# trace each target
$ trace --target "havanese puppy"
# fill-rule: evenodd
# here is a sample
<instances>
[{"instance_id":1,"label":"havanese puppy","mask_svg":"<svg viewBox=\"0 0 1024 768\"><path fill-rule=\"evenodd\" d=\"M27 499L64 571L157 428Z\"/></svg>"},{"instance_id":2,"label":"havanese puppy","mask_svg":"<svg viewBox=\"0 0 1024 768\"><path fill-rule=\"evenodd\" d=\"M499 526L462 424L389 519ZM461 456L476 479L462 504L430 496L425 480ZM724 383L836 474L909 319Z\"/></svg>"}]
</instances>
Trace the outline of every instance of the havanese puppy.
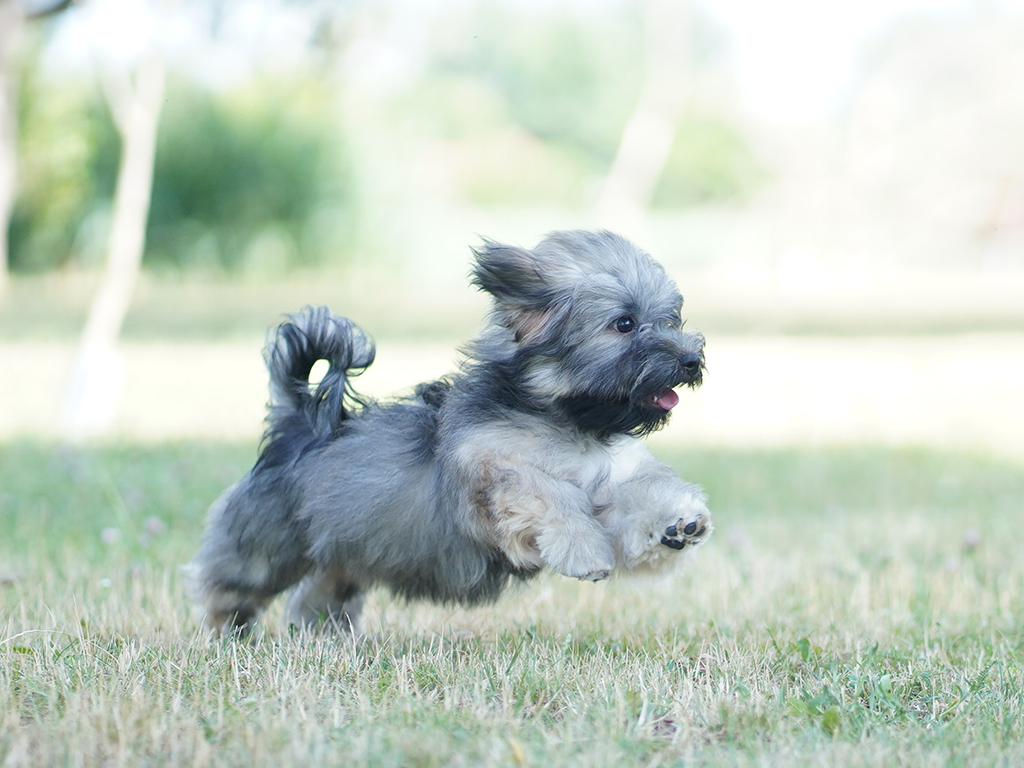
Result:
<instances>
[{"instance_id":1,"label":"havanese puppy","mask_svg":"<svg viewBox=\"0 0 1024 768\"><path fill-rule=\"evenodd\" d=\"M356 394L348 376L372 364L375 346L359 327L321 307L305 309L275 329L265 351L271 394L267 432L255 467L212 505L200 551L188 569L192 594L209 627L223 632L249 632L271 598L291 588L287 609L290 621L303 627L321 622L354 632L366 590L379 584L406 598L472 605L495 600L510 580L529 578L545 567L568 577L596 581L620 571L658 570L707 538L713 528L702 491L653 458L639 439L664 425L679 398L673 388L701 384L704 337L683 329L680 291L657 262L623 238L607 232L552 232L533 251L488 241L474 251L473 283L494 298L489 320L457 375L418 387L412 398L379 404ZM331 366L317 386L308 383L312 365L322 359Z\"/></svg>"}]
</instances>

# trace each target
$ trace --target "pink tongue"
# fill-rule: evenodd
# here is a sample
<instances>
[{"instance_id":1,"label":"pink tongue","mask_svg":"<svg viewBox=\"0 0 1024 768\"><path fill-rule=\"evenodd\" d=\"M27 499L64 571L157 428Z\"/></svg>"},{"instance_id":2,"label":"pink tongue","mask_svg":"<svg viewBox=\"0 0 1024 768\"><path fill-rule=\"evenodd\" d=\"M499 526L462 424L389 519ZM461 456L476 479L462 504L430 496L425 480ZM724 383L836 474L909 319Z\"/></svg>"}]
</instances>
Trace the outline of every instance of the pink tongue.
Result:
<instances>
[{"instance_id":1,"label":"pink tongue","mask_svg":"<svg viewBox=\"0 0 1024 768\"><path fill-rule=\"evenodd\" d=\"M667 411L671 410L679 401L679 396L674 390L668 389L654 400L656 405Z\"/></svg>"}]
</instances>

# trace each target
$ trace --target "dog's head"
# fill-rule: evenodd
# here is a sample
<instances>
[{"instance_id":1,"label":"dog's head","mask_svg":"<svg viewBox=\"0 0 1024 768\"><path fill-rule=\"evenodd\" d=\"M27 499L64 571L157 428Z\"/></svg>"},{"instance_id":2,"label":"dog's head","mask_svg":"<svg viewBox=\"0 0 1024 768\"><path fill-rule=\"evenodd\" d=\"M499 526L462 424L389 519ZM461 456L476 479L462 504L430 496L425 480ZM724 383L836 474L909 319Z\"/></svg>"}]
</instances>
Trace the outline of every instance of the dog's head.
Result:
<instances>
[{"instance_id":1,"label":"dog's head","mask_svg":"<svg viewBox=\"0 0 1024 768\"><path fill-rule=\"evenodd\" d=\"M512 372L527 397L566 416L578 427L607 437L616 434L646 434L664 425L678 398L673 389L683 385L694 387L702 383L704 336L683 330L680 293L661 265L622 237L606 232L567 231L551 233L533 251L488 241L474 251L476 258L472 281L495 299L490 326L470 351L479 361L502 365Z\"/></svg>"}]
</instances>

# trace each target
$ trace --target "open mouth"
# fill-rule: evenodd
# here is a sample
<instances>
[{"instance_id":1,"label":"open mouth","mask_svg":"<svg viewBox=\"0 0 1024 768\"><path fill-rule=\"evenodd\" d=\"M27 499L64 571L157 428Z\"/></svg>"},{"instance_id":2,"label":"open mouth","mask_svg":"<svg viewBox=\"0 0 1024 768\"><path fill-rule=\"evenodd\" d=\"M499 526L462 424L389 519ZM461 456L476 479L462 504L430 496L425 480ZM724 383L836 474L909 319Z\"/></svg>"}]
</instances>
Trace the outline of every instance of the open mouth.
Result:
<instances>
[{"instance_id":1,"label":"open mouth","mask_svg":"<svg viewBox=\"0 0 1024 768\"><path fill-rule=\"evenodd\" d=\"M644 403L648 407L661 409L665 411L669 411L679 403L679 395L673 389L668 388L645 399Z\"/></svg>"}]
</instances>

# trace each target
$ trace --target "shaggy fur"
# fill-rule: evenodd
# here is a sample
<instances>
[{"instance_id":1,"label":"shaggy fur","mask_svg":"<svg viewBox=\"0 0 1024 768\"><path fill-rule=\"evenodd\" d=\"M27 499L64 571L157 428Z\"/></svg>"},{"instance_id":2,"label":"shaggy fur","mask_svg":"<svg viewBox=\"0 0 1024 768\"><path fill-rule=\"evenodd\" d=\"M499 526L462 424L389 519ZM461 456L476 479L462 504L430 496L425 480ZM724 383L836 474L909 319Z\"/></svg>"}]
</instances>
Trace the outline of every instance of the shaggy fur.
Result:
<instances>
[{"instance_id":1,"label":"shaggy fur","mask_svg":"<svg viewBox=\"0 0 1024 768\"><path fill-rule=\"evenodd\" d=\"M302 626L324 621L348 630L355 627L366 589L380 584L405 597L471 605L495 600L510 580L529 578L545 566L568 577L598 581L616 570L656 569L673 561L685 547L701 543L712 530L703 492L652 458L638 438L664 425L678 398L671 388L700 384L703 368L703 336L682 330L680 293L660 265L626 240L609 232L550 233L533 251L488 241L474 251L473 283L494 297L493 309L483 334L469 346L461 371L448 379L421 385L410 399L380 405L357 396L348 376L372 363L375 347L359 327L322 307L308 308L277 327L266 348L272 399L264 445L253 469L213 504L200 550L189 570L192 592L210 628L247 632L270 600L289 588L289 620ZM322 358L330 362L330 370L315 389L308 382L311 366Z\"/></svg>"}]
</instances>

